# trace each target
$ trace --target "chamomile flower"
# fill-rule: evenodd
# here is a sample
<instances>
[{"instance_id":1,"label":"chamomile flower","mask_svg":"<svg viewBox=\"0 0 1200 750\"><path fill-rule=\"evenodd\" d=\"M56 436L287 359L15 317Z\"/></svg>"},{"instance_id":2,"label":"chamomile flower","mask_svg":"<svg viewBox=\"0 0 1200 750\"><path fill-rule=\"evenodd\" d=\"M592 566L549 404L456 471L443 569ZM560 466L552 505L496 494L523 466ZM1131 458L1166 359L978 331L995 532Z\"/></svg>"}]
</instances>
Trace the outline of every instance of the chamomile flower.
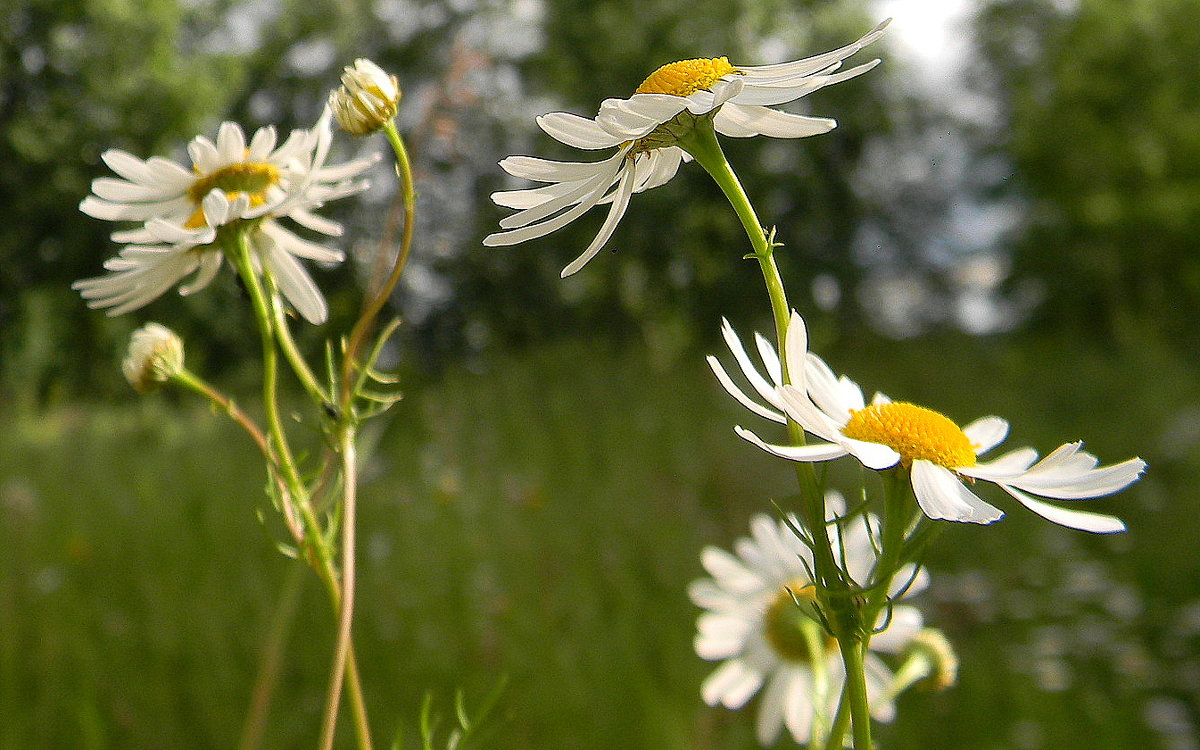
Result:
<instances>
[{"instance_id":1,"label":"chamomile flower","mask_svg":"<svg viewBox=\"0 0 1200 750\"><path fill-rule=\"evenodd\" d=\"M695 650L704 659L723 662L702 684L702 696L707 704L739 709L761 690L756 722L757 738L762 745L772 745L784 726L799 745L823 741L830 727L846 677L836 642L829 637L812 611L812 555L786 522L758 514L750 521L751 537L736 540L735 555L716 547L706 547L700 560L711 577L694 581L688 589L692 602L706 610L698 617ZM900 653L923 627L921 613L907 604L894 604L881 618L864 660L872 717L887 722L895 715L891 697L892 672L879 655ZM871 536L879 532L876 518L871 516L828 527L834 550L844 550L847 571L857 582L867 581L877 560ZM893 595L900 600L927 587L927 576L909 566L894 577ZM840 497L832 495L826 500L829 509L841 509Z\"/></svg>"},{"instance_id":2,"label":"chamomile flower","mask_svg":"<svg viewBox=\"0 0 1200 750\"><path fill-rule=\"evenodd\" d=\"M939 412L910 403L896 402L878 393L868 405L859 386L845 376L837 377L817 355L808 352L800 369L799 342L805 340L801 318L794 315L788 331L788 361L792 382L769 389L730 330L726 339L745 376L774 410L755 403L726 375L718 378L729 393L758 414L781 422L784 414L821 441L799 446L769 445L750 430L737 426L736 434L772 454L795 461L822 461L850 455L872 470L884 470L899 464L910 471L912 488L920 508L928 518L985 524L999 520L1005 513L976 495L968 486L983 480L997 485L1031 511L1058 525L1098 533L1124 532L1125 524L1116 517L1058 506L1039 499L1074 500L1103 497L1126 488L1140 477L1147 465L1139 457L1101 468L1096 457L1082 449L1082 442L1064 444L1039 461L1037 451L1024 446L988 462L978 457L998 446L1008 434L1009 422L996 416L983 417L961 428ZM770 371L775 354L764 340L759 347Z\"/></svg>"},{"instance_id":3,"label":"chamomile flower","mask_svg":"<svg viewBox=\"0 0 1200 750\"><path fill-rule=\"evenodd\" d=\"M616 153L598 162L560 162L525 156L510 156L499 165L514 177L545 183L542 187L493 193L496 204L519 211L501 220L502 231L485 237L485 246L512 245L557 231L600 203L611 206L598 233L585 251L562 271L563 278L578 271L606 244L626 210L632 195L664 184L675 175L681 163L693 159L680 144L701 121L708 120L717 133L732 137L766 136L780 138L797 138L825 133L837 126L835 120L785 112L770 107L792 101L816 90L863 74L879 63L879 59L839 72L843 60L878 39L889 22L885 21L864 37L840 49L798 61L762 66L735 66L724 57L678 61L658 68L626 99L606 99L593 119L559 111L536 118L544 132L568 146L590 150L616 148Z\"/></svg>"},{"instance_id":4,"label":"chamomile flower","mask_svg":"<svg viewBox=\"0 0 1200 750\"><path fill-rule=\"evenodd\" d=\"M284 217L303 227L328 236L340 236L343 227L312 212L326 202L362 191L367 184L353 180L375 161L369 158L334 166L326 165L331 140L330 113L327 108L313 130L294 130L282 145L278 145L274 127L260 128L248 142L238 124L223 122L215 142L199 135L188 144L190 167L157 156L144 161L117 148L104 152L102 159L119 177L94 179L91 194L80 203L80 210L94 218L122 222L141 222L141 227L114 232L111 239L127 246L103 265L110 274L74 283L91 308L109 308L109 315L119 315L144 306L178 283L185 296L206 287L218 273L224 256L222 229L240 224L248 229L253 261L260 271L269 269L284 297L311 323L322 323L328 314L325 300L297 258L333 263L342 261L343 253L301 238L278 221Z\"/></svg>"}]
</instances>

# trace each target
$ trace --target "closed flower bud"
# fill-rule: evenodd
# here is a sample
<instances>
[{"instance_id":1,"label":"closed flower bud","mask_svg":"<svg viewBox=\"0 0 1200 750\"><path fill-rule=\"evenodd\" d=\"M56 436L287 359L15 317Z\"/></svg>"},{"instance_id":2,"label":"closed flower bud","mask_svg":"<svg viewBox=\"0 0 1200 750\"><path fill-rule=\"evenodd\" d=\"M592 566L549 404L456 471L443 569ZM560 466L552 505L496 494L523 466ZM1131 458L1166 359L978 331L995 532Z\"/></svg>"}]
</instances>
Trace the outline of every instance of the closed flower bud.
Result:
<instances>
[{"instance_id":1,"label":"closed flower bud","mask_svg":"<svg viewBox=\"0 0 1200 750\"><path fill-rule=\"evenodd\" d=\"M157 323L149 323L133 332L127 354L122 364L122 370L127 380L138 392L145 393L153 391L182 371L184 359L183 342L173 331Z\"/></svg>"},{"instance_id":2,"label":"closed flower bud","mask_svg":"<svg viewBox=\"0 0 1200 750\"><path fill-rule=\"evenodd\" d=\"M379 129L396 115L401 94L396 76L388 74L372 62L364 58L358 58L352 67L347 65L341 78L343 84L329 95L329 105L340 127L353 135L366 135Z\"/></svg>"}]
</instances>

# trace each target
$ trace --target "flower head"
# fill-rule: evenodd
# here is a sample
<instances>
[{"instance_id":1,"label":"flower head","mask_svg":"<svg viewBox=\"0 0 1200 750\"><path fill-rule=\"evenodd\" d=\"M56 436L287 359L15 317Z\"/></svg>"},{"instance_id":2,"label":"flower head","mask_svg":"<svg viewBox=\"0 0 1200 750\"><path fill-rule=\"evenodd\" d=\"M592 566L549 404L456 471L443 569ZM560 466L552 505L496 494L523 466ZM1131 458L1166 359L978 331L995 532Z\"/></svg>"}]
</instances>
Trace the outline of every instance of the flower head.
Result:
<instances>
[{"instance_id":1,"label":"flower head","mask_svg":"<svg viewBox=\"0 0 1200 750\"><path fill-rule=\"evenodd\" d=\"M694 581L688 589L693 602L704 609L697 622L696 651L704 659L723 662L701 685L704 702L737 710L762 689L757 719L757 738L765 746L773 743L784 725L798 744L822 741L829 727L846 677L837 647L814 615L812 581L808 573L814 565L810 551L785 522L758 515L751 519L751 537L736 540L735 555L713 546L705 549L700 560L711 577ZM895 654L903 650L923 625L920 613L910 605L896 604L883 613L866 655L867 688L873 717L886 722L895 714L889 689L894 676L878 654ZM862 519L829 525L833 549L844 550L848 575L865 582L877 561L872 535L878 535L878 522L872 515ZM908 566L895 577L892 593L898 600L927 586L927 575ZM826 506L837 513L841 509L841 497L830 495Z\"/></svg>"},{"instance_id":2,"label":"flower head","mask_svg":"<svg viewBox=\"0 0 1200 750\"><path fill-rule=\"evenodd\" d=\"M328 314L325 300L297 258L333 263L342 260L342 253L301 238L278 221L285 217L305 228L330 236L340 235L342 226L311 212L326 202L362 191L367 185L353 179L374 163L372 158L326 167L331 138L330 113L327 109L312 130L296 130L279 146L272 126L259 129L248 143L241 128L232 122L222 123L215 142L198 135L189 145L190 167L156 156L144 161L116 148L102 154L103 161L120 177L93 180L92 193L79 204L82 212L103 220L141 222L141 227L112 233L113 241L127 245L104 264L110 274L73 283L92 308L108 308L111 316L138 309L191 276L179 289L186 296L207 286L222 266L223 244L232 228L246 230L258 270L269 269L284 296L309 322L322 323Z\"/></svg>"},{"instance_id":3,"label":"flower head","mask_svg":"<svg viewBox=\"0 0 1200 750\"><path fill-rule=\"evenodd\" d=\"M850 454L867 467L878 471L900 465L910 472L913 492L922 511L930 518L986 524L1002 519L1004 512L980 498L968 486L983 480L997 485L1031 511L1059 525L1103 534L1126 530L1123 522L1112 516L1065 508L1037 498L1076 500L1102 497L1126 488L1140 477L1146 465L1139 457L1102 468L1095 456L1082 450L1082 442L1066 443L1041 460L1032 448L1019 448L988 462L979 457L999 445L1008 434L1009 422L996 416L983 417L961 428L941 413L910 403L893 401L878 393L868 405L859 386L844 376L838 377L816 354L800 352L802 319L794 314L788 330L788 361L792 382L763 391L765 383L729 328L726 339L744 374L774 410L755 403L721 370L718 375L727 392L760 415L782 422L785 415L821 441L799 446L770 445L740 426L735 428L738 435L772 454L795 461L825 461ZM769 370L777 358L765 339L758 345Z\"/></svg>"},{"instance_id":4,"label":"flower head","mask_svg":"<svg viewBox=\"0 0 1200 750\"><path fill-rule=\"evenodd\" d=\"M537 117L538 125L550 136L569 146L591 150L616 148L614 155L597 162L559 162L524 156L510 156L499 163L512 176L546 184L541 187L493 193L492 198L498 205L519 210L499 222L503 231L485 237L485 246L512 245L556 231L599 204L611 204L606 219L588 248L562 271L564 277L575 273L597 254L612 235L632 195L661 185L673 178L681 163L692 158L679 144L700 123L708 121L717 133L732 137L765 136L795 139L827 132L837 126L834 120L785 112L770 108L869 71L879 59L836 73L843 60L881 37L887 20L856 42L828 53L788 63L760 66L736 66L723 57L680 61L663 66L650 75L628 99L606 99L594 120L561 111Z\"/></svg>"},{"instance_id":5,"label":"flower head","mask_svg":"<svg viewBox=\"0 0 1200 750\"><path fill-rule=\"evenodd\" d=\"M340 127L348 133L361 136L376 131L396 116L401 95L397 78L388 74L367 58L358 58L352 66L347 66L341 76L342 84L338 89L330 93L328 103Z\"/></svg>"},{"instance_id":6,"label":"flower head","mask_svg":"<svg viewBox=\"0 0 1200 750\"><path fill-rule=\"evenodd\" d=\"M157 323L151 322L138 329L132 334L126 357L122 364L122 370L127 380L138 392L145 393L156 389L183 370L184 349L182 340L171 330Z\"/></svg>"}]
</instances>

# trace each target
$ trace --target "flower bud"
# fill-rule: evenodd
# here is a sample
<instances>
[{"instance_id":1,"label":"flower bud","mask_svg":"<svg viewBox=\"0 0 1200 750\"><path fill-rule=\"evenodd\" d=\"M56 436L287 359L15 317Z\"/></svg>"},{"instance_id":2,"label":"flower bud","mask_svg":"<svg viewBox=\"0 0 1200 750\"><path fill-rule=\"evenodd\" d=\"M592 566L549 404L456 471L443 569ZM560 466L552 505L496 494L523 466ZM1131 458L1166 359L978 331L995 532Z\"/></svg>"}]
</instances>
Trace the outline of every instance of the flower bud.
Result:
<instances>
[{"instance_id":1,"label":"flower bud","mask_svg":"<svg viewBox=\"0 0 1200 750\"><path fill-rule=\"evenodd\" d=\"M913 686L939 691L952 687L957 682L958 658L949 641L941 631L933 628L925 628L915 635L904 650L902 666L897 672L888 693L894 696Z\"/></svg>"},{"instance_id":2,"label":"flower bud","mask_svg":"<svg viewBox=\"0 0 1200 750\"><path fill-rule=\"evenodd\" d=\"M358 58L352 66L345 67L341 79L343 84L329 95L329 105L340 127L353 135L365 135L379 129L396 115L401 94L396 76L388 74L368 59Z\"/></svg>"},{"instance_id":3,"label":"flower bud","mask_svg":"<svg viewBox=\"0 0 1200 750\"><path fill-rule=\"evenodd\" d=\"M184 360L183 342L173 331L157 323L149 323L133 332L127 354L121 366L127 380L138 392L145 393L153 391L182 371Z\"/></svg>"}]
</instances>

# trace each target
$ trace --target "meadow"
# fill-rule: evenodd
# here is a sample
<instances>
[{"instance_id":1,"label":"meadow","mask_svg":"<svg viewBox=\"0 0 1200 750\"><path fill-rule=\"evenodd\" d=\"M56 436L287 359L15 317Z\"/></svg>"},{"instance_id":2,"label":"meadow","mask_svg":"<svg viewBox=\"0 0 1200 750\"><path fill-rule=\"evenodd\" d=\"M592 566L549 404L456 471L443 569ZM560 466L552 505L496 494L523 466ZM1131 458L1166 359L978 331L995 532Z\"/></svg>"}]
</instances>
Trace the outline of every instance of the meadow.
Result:
<instances>
[{"instance_id":1,"label":"meadow","mask_svg":"<svg viewBox=\"0 0 1200 750\"><path fill-rule=\"evenodd\" d=\"M494 748L753 748L752 715L702 705L698 685L711 668L691 651L697 610L685 595L704 545L730 546L752 515L788 503L795 477L731 433L748 416L721 391L699 356L667 357L641 344L580 340L515 352L408 384L405 397L367 440L360 518L360 596L355 633L379 745L401 727L401 746L418 747L418 715L426 694L447 727L458 688L472 709L504 678L508 681L478 746ZM163 396L63 407L5 419L0 454L0 748L236 748L267 635L274 626L287 634L263 748L306 747L319 723L333 625L315 580L273 549L281 531L259 520L264 476L243 435L220 417L185 400ZM1125 535L1098 537L1054 527L1006 503L1010 516L993 528L954 525L943 532L928 559L934 586L916 602L951 638L962 660L958 686L946 693L905 694L897 722L880 730L881 748L1194 749L1195 701L1200 689L1200 558L1194 546L1197 422L1198 386L1191 367L1168 352L1121 353L959 335L920 341L879 341L826 354L867 385L930 404L963 421L992 411L1014 422L1012 441L1047 448L1082 435L1105 461L1140 454L1151 462L1148 476L1132 490L1090 506L1121 515L1132 529ZM930 371L925 365L934 351L953 354L956 367ZM295 613L279 620L280 592L295 585Z\"/></svg>"}]
</instances>

